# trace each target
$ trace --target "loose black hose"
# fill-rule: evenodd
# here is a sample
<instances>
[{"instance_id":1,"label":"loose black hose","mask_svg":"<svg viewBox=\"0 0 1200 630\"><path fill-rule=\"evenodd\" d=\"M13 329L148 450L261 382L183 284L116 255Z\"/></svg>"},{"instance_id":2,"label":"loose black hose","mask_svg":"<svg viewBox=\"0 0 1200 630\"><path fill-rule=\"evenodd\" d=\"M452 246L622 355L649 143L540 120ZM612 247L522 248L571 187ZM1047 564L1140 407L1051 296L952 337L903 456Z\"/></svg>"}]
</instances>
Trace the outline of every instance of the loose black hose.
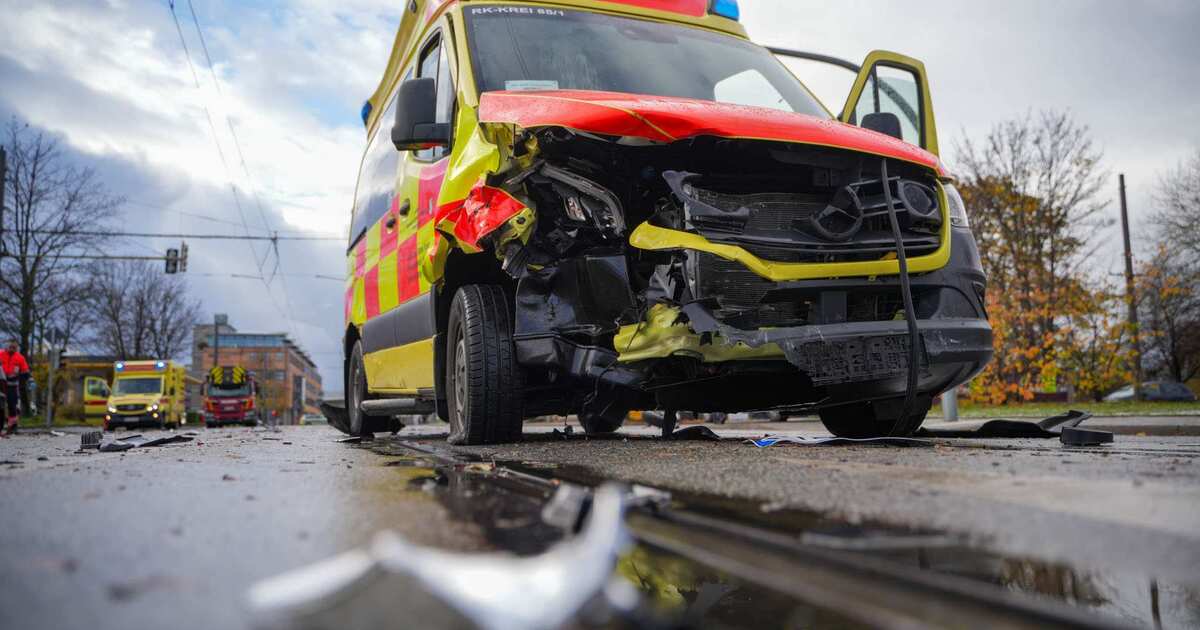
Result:
<instances>
[{"instance_id":1,"label":"loose black hose","mask_svg":"<svg viewBox=\"0 0 1200 630\"><path fill-rule=\"evenodd\" d=\"M909 336L909 352L906 395L900 414L888 434L895 435L906 423L915 401L919 370L920 338L915 309L913 303L906 256L899 224L891 194L886 159L881 160L881 176L891 229L895 242L899 268L900 284Z\"/></svg>"}]
</instances>

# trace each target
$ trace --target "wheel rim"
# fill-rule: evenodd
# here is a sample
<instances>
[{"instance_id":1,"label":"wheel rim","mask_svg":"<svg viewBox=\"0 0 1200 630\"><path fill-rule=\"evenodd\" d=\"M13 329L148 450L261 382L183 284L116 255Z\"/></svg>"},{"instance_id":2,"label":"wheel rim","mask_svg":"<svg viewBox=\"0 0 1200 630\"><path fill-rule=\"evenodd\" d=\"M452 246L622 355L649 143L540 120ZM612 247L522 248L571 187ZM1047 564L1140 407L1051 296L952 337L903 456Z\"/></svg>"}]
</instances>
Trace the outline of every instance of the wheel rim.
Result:
<instances>
[{"instance_id":1,"label":"wheel rim","mask_svg":"<svg viewBox=\"0 0 1200 630\"><path fill-rule=\"evenodd\" d=\"M465 338L460 336L456 344L455 357L455 381L454 385L455 397L455 415L461 424L467 406L467 389L468 385L467 364L467 356Z\"/></svg>"}]
</instances>

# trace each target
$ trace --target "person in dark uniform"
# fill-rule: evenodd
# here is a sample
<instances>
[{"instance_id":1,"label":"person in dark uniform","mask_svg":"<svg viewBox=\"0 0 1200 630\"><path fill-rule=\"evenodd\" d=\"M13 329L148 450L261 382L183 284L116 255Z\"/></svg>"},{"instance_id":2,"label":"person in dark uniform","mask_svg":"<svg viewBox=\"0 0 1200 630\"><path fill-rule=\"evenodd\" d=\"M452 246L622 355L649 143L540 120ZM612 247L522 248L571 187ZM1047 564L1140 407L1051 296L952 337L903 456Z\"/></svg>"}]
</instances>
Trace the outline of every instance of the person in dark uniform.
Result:
<instances>
[{"instance_id":1,"label":"person in dark uniform","mask_svg":"<svg viewBox=\"0 0 1200 630\"><path fill-rule=\"evenodd\" d=\"M0 369L3 373L4 379L4 396L6 405L7 421L4 430L11 434L16 431L19 416L20 384L29 378L30 372L29 366L25 358L20 352L16 340L10 340L4 349L0 351Z\"/></svg>"}]
</instances>

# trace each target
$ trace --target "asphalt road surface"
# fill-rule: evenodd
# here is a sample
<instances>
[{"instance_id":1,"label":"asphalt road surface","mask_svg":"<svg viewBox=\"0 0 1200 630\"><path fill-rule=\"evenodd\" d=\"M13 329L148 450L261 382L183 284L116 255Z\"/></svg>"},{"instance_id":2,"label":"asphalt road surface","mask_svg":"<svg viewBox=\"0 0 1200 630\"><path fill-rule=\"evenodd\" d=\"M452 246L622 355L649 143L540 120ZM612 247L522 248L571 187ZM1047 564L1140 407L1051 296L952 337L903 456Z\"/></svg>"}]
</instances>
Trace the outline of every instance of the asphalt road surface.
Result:
<instances>
[{"instance_id":1,"label":"asphalt road surface","mask_svg":"<svg viewBox=\"0 0 1200 630\"><path fill-rule=\"evenodd\" d=\"M473 470L440 471L409 446L582 482L616 479L665 488L692 505L737 519L868 549L876 539L897 540L896 532L916 532L924 542L888 547L886 553L919 569L961 575L1077 605L1138 626L1200 627L1200 437L1119 434L1111 446L1070 450L1051 440L935 440L935 447L785 446L758 449L739 438L781 431L820 435L819 424L795 422L784 425L714 425L721 442L663 442L641 427L614 438L590 440L551 432L562 425L530 425L524 444L450 449L444 442L444 425L417 426L367 445L339 444L340 434L328 427L286 427L279 434L249 429L202 430L193 442L116 453L78 452L79 436L19 435L0 444L0 628L247 628L246 589L254 582L367 543L378 530L390 529L416 543L469 552L496 549L535 554L558 538L556 531L540 523L530 499L495 493Z\"/></svg>"}]
</instances>

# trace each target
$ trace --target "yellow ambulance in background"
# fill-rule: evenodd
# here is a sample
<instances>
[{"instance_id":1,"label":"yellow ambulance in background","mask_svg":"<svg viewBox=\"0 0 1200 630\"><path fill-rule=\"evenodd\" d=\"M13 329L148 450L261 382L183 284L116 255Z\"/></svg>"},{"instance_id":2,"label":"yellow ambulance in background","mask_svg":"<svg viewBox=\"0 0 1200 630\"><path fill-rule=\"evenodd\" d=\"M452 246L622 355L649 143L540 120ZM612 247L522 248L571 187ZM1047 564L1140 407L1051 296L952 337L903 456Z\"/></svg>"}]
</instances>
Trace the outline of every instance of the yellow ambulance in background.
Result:
<instances>
[{"instance_id":1,"label":"yellow ambulance in background","mask_svg":"<svg viewBox=\"0 0 1200 630\"><path fill-rule=\"evenodd\" d=\"M142 361L119 361L114 364L114 378L104 417L104 428L109 431L119 427L130 428L175 428L186 422L185 397L186 370L182 364L168 360L146 360Z\"/></svg>"}]
</instances>

